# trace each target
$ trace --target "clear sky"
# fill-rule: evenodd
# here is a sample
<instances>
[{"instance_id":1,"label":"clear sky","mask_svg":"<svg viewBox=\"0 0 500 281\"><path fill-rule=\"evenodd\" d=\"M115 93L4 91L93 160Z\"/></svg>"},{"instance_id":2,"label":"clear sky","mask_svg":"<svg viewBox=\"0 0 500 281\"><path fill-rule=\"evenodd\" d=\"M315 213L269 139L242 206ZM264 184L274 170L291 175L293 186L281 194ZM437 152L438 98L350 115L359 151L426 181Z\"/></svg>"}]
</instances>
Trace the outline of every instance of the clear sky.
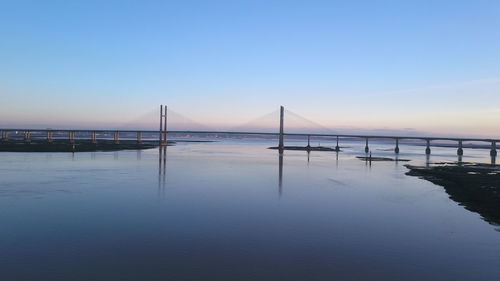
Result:
<instances>
[{"instance_id":1,"label":"clear sky","mask_svg":"<svg viewBox=\"0 0 500 281\"><path fill-rule=\"evenodd\" d=\"M81 126L112 127L138 119L164 103L177 112L210 127L219 128L236 126L277 109L280 104L311 120L333 128L400 129L409 128L428 133L444 133L468 135L500 136L500 1L467 0L401 1L185 1L20 1L0 1L0 127L54 127Z\"/></svg>"}]
</instances>

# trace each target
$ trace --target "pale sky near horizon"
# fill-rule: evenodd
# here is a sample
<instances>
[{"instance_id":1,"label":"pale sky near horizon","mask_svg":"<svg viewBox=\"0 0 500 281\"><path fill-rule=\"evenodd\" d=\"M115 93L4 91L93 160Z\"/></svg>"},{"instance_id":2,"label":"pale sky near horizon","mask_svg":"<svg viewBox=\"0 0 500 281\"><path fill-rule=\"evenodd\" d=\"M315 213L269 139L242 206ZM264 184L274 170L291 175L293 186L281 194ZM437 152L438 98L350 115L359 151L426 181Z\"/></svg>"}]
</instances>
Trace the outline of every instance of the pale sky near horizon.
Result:
<instances>
[{"instance_id":1,"label":"pale sky near horizon","mask_svg":"<svg viewBox=\"0 0 500 281\"><path fill-rule=\"evenodd\" d=\"M160 102L208 127L223 128L238 126L277 109L281 105L326 127L340 129L378 129L397 130L410 129L429 134L500 136L500 8L500 1L213 1L0 1L0 127L115 127L138 120L156 109Z\"/></svg>"}]
</instances>

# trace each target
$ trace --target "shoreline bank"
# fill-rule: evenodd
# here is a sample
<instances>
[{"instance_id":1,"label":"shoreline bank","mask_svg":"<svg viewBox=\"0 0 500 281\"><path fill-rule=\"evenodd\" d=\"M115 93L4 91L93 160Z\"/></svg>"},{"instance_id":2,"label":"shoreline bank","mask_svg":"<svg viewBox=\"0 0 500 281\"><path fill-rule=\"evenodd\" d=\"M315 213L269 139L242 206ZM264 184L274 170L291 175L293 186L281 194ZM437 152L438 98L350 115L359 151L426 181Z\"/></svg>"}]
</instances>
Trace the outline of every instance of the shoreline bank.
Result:
<instances>
[{"instance_id":1,"label":"shoreline bank","mask_svg":"<svg viewBox=\"0 0 500 281\"><path fill-rule=\"evenodd\" d=\"M96 144L89 140L79 140L71 143L69 140L54 140L51 142L44 140L33 140L29 143L22 141L10 140L12 141L6 141L0 142L0 152L83 152L106 151L133 150L139 150L155 148L159 146L157 142L152 142L144 141L142 144L132 140L122 140L118 143L116 143L112 140L99 140ZM174 145L176 142L168 142L168 146Z\"/></svg>"}]
</instances>

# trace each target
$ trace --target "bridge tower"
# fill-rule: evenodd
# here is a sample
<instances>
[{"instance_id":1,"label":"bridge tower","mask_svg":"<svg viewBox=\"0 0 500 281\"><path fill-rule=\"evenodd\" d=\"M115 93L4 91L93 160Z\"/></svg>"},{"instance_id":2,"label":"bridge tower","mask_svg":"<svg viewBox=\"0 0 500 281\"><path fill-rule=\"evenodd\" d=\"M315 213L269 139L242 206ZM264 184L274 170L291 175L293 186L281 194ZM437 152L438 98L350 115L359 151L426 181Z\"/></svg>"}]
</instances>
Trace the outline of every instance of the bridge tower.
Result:
<instances>
[{"instance_id":1,"label":"bridge tower","mask_svg":"<svg viewBox=\"0 0 500 281\"><path fill-rule=\"evenodd\" d=\"M167 144L167 106L161 105L160 106L160 123L159 138L159 142L160 146L166 146Z\"/></svg>"},{"instance_id":2,"label":"bridge tower","mask_svg":"<svg viewBox=\"0 0 500 281\"><path fill-rule=\"evenodd\" d=\"M282 106L280 106L280 121L279 138L279 146L278 146L280 153L282 153L284 148L284 107Z\"/></svg>"}]
</instances>

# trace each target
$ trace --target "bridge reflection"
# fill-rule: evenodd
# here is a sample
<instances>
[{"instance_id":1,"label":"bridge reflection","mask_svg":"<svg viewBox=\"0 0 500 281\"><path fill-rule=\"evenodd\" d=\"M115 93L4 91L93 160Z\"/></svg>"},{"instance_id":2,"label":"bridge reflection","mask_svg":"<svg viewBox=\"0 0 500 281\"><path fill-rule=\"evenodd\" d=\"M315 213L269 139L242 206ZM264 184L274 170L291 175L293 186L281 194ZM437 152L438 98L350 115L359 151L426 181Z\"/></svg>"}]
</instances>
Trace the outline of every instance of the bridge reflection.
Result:
<instances>
[{"instance_id":1,"label":"bridge reflection","mask_svg":"<svg viewBox=\"0 0 500 281\"><path fill-rule=\"evenodd\" d=\"M279 194L281 198L282 193L283 181L283 151L280 151L278 158L279 167L278 172L279 174L278 179Z\"/></svg>"},{"instance_id":2,"label":"bridge reflection","mask_svg":"<svg viewBox=\"0 0 500 281\"><path fill-rule=\"evenodd\" d=\"M159 147L158 168L158 197L163 199L164 197L165 199L166 178L166 170L167 150L167 146L161 146Z\"/></svg>"}]
</instances>

